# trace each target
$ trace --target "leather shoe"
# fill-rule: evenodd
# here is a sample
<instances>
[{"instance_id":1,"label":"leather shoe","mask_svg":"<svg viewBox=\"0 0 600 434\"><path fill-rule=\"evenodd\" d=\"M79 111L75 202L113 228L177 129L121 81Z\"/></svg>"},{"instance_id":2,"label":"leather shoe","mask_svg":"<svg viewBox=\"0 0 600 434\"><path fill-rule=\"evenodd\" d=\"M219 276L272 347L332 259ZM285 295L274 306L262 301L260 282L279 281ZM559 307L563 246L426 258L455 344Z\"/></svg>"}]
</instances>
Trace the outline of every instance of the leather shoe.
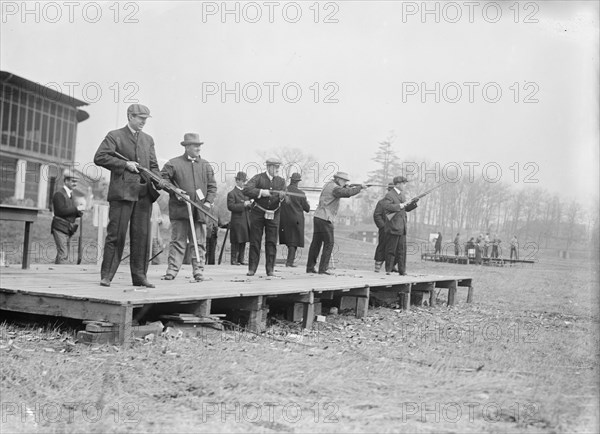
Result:
<instances>
[{"instance_id":1,"label":"leather shoe","mask_svg":"<svg viewBox=\"0 0 600 434\"><path fill-rule=\"evenodd\" d=\"M174 276L170 274L166 274L160 278L162 279L160 280L174 280L175 276Z\"/></svg>"},{"instance_id":2,"label":"leather shoe","mask_svg":"<svg viewBox=\"0 0 600 434\"><path fill-rule=\"evenodd\" d=\"M310 274L317 274L317 271L313 268L311 269L307 269L306 272Z\"/></svg>"},{"instance_id":3,"label":"leather shoe","mask_svg":"<svg viewBox=\"0 0 600 434\"><path fill-rule=\"evenodd\" d=\"M325 275L332 275L334 274L326 270L324 271L319 271L318 274Z\"/></svg>"},{"instance_id":4,"label":"leather shoe","mask_svg":"<svg viewBox=\"0 0 600 434\"><path fill-rule=\"evenodd\" d=\"M242 262L238 262L238 266L239 265L245 266L249 264L246 262L240 261Z\"/></svg>"},{"instance_id":5,"label":"leather shoe","mask_svg":"<svg viewBox=\"0 0 600 434\"><path fill-rule=\"evenodd\" d=\"M106 278L102 278L100 282L100 285L104 287L110 287L111 283L111 281Z\"/></svg>"},{"instance_id":6,"label":"leather shoe","mask_svg":"<svg viewBox=\"0 0 600 434\"><path fill-rule=\"evenodd\" d=\"M250 271L245 275L250 276L254 276L255 274L255 272Z\"/></svg>"},{"instance_id":7,"label":"leather shoe","mask_svg":"<svg viewBox=\"0 0 600 434\"><path fill-rule=\"evenodd\" d=\"M143 286L149 288L155 288L155 285L151 283L146 279L143 280L138 282L133 282L133 285L136 286Z\"/></svg>"}]
</instances>

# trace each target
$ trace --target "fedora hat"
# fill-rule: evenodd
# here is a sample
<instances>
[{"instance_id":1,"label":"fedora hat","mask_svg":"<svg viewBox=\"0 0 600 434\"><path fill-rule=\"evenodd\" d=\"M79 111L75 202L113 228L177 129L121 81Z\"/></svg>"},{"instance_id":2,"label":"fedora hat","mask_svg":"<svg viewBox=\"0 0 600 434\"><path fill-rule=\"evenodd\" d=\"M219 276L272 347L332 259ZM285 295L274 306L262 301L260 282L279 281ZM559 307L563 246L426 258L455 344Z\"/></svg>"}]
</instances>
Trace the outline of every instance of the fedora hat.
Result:
<instances>
[{"instance_id":1,"label":"fedora hat","mask_svg":"<svg viewBox=\"0 0 600 434\"><path fill-rule=\"evenodd\" d=\"M181 143L182 146L193 145L201 145L205 142L200 141L199 134L197 133L185 133L184 135L184 139Z\"/></svg>"},{"instance_id":2,"label":"fedora hat","mask_svg":"<svg viewBox=\"0 0 600 434\"><path fill-rule=\"evenodd\" d=\"M350 180L348 173L340 171L338 171L334 176L334 178L339 178L348 181Z\"/></svg>"},{"instance_id":3,"label":"fedora hat","mask_svg":"<svg viewBox=\"0 0 600 434\"><path fill-rule=\"evenodd\" d=\"M302 181L301 174L296 172L292 174L290 180L293 181Z\"/></svg>"}]
</instances>

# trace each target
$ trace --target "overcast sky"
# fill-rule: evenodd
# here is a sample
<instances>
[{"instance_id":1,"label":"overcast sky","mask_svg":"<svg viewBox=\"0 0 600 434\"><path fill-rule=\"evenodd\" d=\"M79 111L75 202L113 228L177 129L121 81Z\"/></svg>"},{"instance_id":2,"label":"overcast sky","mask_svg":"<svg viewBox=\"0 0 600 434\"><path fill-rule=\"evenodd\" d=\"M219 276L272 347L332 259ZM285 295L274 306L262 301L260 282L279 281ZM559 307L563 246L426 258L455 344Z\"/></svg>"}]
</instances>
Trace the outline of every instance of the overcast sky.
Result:
<instances>
[{"instance_id":1,"label":"overcast sky","mask_svg":"<svg viewBox=\"0 0 600 434\"><path fill-rule=\"evenodd\" d=\"M470 162L489 166L488 177L524 186L526 178L551 191L585 200L597 195L599 154L598 2L486 2L426 3L431 13L424 14L423 2L228 2L225 16L222 2L150 2L75 2L29 3L25 15L22 2L2 2L1 45L1 69L72 94L67 83L77 83L73 96L88 102L89 119L79 125L76 158L81 166L93 160L93 154L108 131L126 124L125 107L136 100L150 107L152 115L144 130L155 138L159 160L163 161L184 151L179 144L185 132L198 132L204 140L203 157L234 173L249 162L260 162L258 152L279 147L298 147L318 158L320 182L326 180L336 168L349 172L353 181L365 181L379 142L395 132L394 148L402 159L425 159L433 163Z\"/></svg>"}]
</instances>

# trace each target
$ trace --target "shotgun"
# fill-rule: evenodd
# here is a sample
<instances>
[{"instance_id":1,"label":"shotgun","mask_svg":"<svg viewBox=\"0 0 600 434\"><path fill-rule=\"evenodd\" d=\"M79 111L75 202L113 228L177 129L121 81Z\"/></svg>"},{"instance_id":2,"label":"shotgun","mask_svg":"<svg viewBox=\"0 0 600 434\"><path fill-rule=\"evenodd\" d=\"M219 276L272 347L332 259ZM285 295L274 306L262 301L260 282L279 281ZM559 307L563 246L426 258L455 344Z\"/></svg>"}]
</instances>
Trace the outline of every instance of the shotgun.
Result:
<instances>
[{"instance_id":1,"label":"shotgun","mask_svg":"<svg viewBox=\"0 0 600 434\"><path fill-rule=\"evenodd\" d=\"M218 261L218 265L220 265L221 264L225 246L228 234L229 234L230 226L231 222L230 222L227 227L225 235L223 241L219 256Z\"/></svg>"},{"instance_id":2,"label":"shotgun","mask_svg":"<svg viewBox=\"0 0 600 434\"><path fill-rule=\"evenodd\" d=\"M80 234L78 242L78 252L77 265L80 265L82 261L83 253L83 216L80 216L79 221L80 219L79 226Z\"/></svg>"}]
</instances>

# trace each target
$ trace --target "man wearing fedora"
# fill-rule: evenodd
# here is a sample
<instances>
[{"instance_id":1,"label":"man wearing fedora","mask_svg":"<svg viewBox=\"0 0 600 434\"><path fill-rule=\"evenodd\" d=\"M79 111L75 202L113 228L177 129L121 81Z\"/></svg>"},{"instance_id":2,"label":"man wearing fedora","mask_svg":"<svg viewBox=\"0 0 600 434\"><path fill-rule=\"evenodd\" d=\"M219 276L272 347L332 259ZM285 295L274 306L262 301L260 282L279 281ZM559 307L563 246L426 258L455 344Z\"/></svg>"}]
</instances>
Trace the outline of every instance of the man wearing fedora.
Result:
<instances>
[{"instance_id":1,"label":"man wearing fedora","mask_svg":"<svg viewBox=\"0 0 600 434\"><path fill-rule=\"evenodd\" d=\"M173 185L179 194L186 195L194 202L205 207L207 211L211 209L216 196L217 186L213 169L209 162L199 157L202 143L197 133L186 133L181 144L185 149L184 154L168 161L161 170L162 178ZM187 203L171 191L169 201L169 215L171 222L171 238L169 250L167 273L163 276L163 280L173 280L180 270L186 250L188 240L193 240L192 230L189 218ZM206 221L206 216L194 207L192 210L199 255L196 259L195 249L192 249L192 265L194 278L198 281L202 281L205 261Z\"/></svg>"},{"instance_id":2,"label":"man wearing fedora","mask_svg":"<svg viewBox=\"0 0 600 434\"><path fill-rule=\"evenodd\" d=\"M149 238L152 203L160 196L156 188L164 188L167 184L162 181L155 186L146 175L138 170L139 165L160 176L153 138L142 131L150 114L149 108L139 103L128 106L127 113L128 122L125 127L109 132L98 148L94 158L94 163L111 171L108 194L109 208L109 219L102 263L100 285L109 287L121 261L128 228L130 239L130 267L133 285L138 286L155 287L147 279L149 252ZM116 156L115 151L128 159L128 162Z\"/></svg>"},{"instance_id":3,"label":"man wearing fedora","mask_svg":"<svg viewBox=\"0 0 600 434\"><path fill-rule=\"evenodd\" d=\"M253 276L256 272L259 263L263 231L265 234L265 248L266 270L267 276L273 276L277 250L277 241L280 218L280 210L281 202L285 196L285 180L277 174L281 163L277 158L268 158L266 162L266 171L258 174L251 178L243 189L245 195L254 200L250 212L250 244L248 276Z\"/></svg>"},{"instance_id":4,"label":"man wearing fedora","mask_svg":"<svg viewBox=\"0 0 600 434\"><path fill-rule=\"evenodd\" d=\"M375 250L374 261L375 259L374 271L379 273L385 260L385 226L386 220L383 205L384 199L382 198L377 203L373 215L373 219L375 224L378 229L378 242ZM386 191L391 191L394 187L394 183L389 183Z\"/></svg>"},{"instance_id":5,"label":"man wearing fedora","mask_svg":"<svg viewBox=\"0 0 600 434\"><path fill-rule=\"evenodd\" d=\"M231 265L248 265L244 260L246 244L249 240L249 230L250 224L248 211L252 203L248 197L243 192L247 177L246 172L238 172L235 178L235 186L227 195L227 209L231 212L231 216L229 224L231 249L230 261Z\"/></svg>"},{"instance_id":6,"label":"man wearing fedora","mask_svg":"<svg viewBox=\"0 0 600 434\"><path fill-rule=\"evenodd\" d=\"M333 249L334 243L334 228L333 223L339 208L339 202L341 198L351 197L361 192L364 187L363 185L359 185L351 187L346 186L349 180L349 175L345 172L337 172L334 176L332 180L325 184L320 196L318 205L313 218L313 235L309 250L309 254L306 269L307 273L317 273L315 266L322 246L324 245L319 265L318 274L331 274L327 270Z\"/></svg>"},{"instance_id":7,"label":"man wearing fedora","mask_svg":"<svg viewBox=\"0 0 600 434\"><path fill-rule=\"evenodd\" d=\"M393 180L394 188L387 193L383 200L383 207L386 219L385 226L385 264L386 274L391 274L396 265L400 275L406 275L406 251L407 217L406 213L416 208L418 200L407 202L405 197L404 190L405 184L409 181L403 176L396 176Z\"/></svg>"},{"instance_id":8,"label":"man wearing fedora","mask_svg":"<svg viewBox=\"0 0 600 434\"><path fill-rule=\"evenodd\" d=\"M74 200L73 195L73 191L77 186L78 177L75 171L70 169L65 169L62 174L63 176L64 187L54 193L52 201L54 215L51 225L51 232L55 241L57 252L55 260L55 264L63 264L67 262L70 249L70 241L72 236L76 231L78 227L75 222L77 218L83 214L84 205L77 205Z\"/></svg>"},{"instance_id":9,"label":"man wearing fedora","mask_svg":"<svg viewBox=\"0 0 600 434\"><path fill-rule=\"evenodd\" d=\"M279 243L287 246L288 250L286 264L287 267L296 267L294 263L298 247L304 247L304 230L305 222L304 213L310 212L310 206L303 191L298 188L301 177L300 173L292 173L287 190L292 195L287 195L281 206L281 211L279 233Z\"/></svg>"}]
</instances>

